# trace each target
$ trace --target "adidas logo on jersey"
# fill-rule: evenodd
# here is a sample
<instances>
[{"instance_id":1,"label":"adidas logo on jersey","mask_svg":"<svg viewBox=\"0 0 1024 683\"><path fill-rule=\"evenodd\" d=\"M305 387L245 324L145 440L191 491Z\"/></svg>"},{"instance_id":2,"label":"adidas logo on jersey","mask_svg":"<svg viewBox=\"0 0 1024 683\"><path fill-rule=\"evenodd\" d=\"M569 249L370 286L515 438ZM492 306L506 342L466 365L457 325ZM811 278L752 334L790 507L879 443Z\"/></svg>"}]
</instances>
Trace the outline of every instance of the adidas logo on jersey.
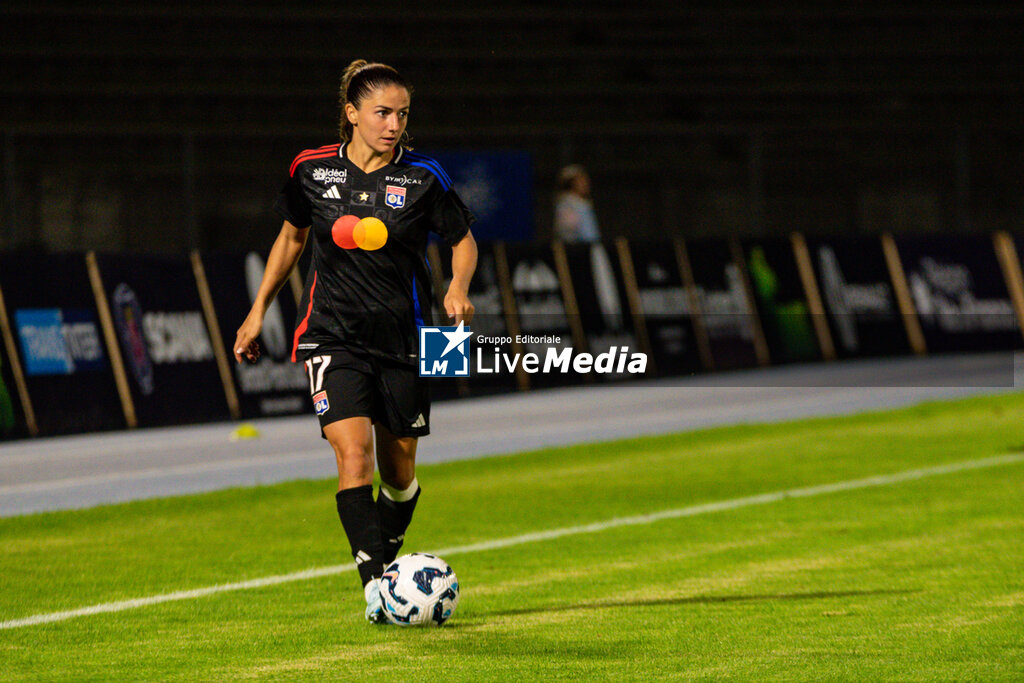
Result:
<instances>
[{"instance_id":1,"label":"adidas logo on jersey","mask_svg":"<svg viewBox=\"0 0 1024 683\"><path fill-rule=\"evenodd\" d=\"M426 422L422 413L420 413L417 418L415 422L410 426L413 428L418 428L426 426Z\"/></svg>"},{"instance_id":2,"label":"adidas logo on jersey","mask_svg":"<svg viewBox=\"0 0 1024 683\"><path fill-rule=\"evenodd\" d=\"M322 194L322 197L328 198L341 199L340 194L338 189L336 185L334 185L328 190Z\"/></svg>"}]
</instances>

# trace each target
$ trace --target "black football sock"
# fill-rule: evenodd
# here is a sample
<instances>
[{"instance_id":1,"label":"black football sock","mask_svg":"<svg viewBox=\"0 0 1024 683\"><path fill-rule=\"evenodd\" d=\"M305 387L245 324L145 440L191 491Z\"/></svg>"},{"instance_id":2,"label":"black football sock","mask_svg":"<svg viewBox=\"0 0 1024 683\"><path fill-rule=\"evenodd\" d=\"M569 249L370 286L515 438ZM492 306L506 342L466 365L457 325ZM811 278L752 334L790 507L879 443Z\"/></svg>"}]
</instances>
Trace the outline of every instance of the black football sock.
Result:
<instances>
[{"instance_id":1,"label":"black football sock","mask_svg":"<svg viewBox=\"0 0 1024 683\"><path fill-rule=\"evenodd\" d=\"M374 504L371 484L339 491L336 495L338 513L351 547L352 555L355 560L364 588L371 579L378 578L383 574L383 560L384 550L381 539L381 532L376 508Z\"/></svg>"},{"instance_id":2,"label":"black football sock","mask_svg":"<svg viewBox=\"0 0 1024 683\"><path fill-rule=\"evenodd\" d=\"M396 559L404 540L404 536L412 518L421 490L415 478L411 485L404 491L399 491L382 484L376 503L382 537L384 551L383 558L385 567Z\"/></svg>"}]
</instances>

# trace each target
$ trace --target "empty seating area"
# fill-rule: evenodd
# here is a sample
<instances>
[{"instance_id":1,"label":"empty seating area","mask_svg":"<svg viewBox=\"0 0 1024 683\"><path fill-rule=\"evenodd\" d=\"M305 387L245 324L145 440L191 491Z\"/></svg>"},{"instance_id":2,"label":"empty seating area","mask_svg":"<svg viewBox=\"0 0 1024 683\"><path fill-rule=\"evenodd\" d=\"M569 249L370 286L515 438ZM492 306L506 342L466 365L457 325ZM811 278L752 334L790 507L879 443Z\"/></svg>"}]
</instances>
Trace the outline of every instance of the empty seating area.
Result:
<instances>
[{"instance_id":1,"label":"empty seating area","mask_svg":"<svg viewBox=\"0 0 1024 683\"><path fill-rule=\"evenodd\" d=\"M536 235L549 236L552 177L563 162L584 162L592 171L599 214L606 234L693 234L906 230L939 231L1014 229L1020 221L1024 172L1024 8L1016 3L941 5L905 2L832 11L790 2L768 8L755 3L596 2L580 7L534 2L478 7L463 0L440 7L403 0L378 6L309 2L295 9L263 0L242 3L26 2L15 0L0 8L0 120L4 133L5 210L0 249L27 246L145 250L227 247L277 230L269 207L295 152L334 140L339 72L355 56L385 61L401 69L416 86L411 129L420 150L517 148L532 152L536 179Z\"/></svg>"}]
</instances>

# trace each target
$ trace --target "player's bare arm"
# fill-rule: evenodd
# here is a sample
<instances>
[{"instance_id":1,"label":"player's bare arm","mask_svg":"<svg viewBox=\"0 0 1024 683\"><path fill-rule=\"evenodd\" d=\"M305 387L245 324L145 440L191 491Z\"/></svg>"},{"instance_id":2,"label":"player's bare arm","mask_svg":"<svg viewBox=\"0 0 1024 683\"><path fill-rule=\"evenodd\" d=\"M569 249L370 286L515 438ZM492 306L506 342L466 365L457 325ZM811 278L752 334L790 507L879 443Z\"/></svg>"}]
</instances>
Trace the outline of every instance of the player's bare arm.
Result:
<instances>
[{"instance_id":1,"label":"player's bare arm","mask_svg":"<svg viewBox=\"0 0 1024 683\"><path fill-rule=\"evenodd\" d=\"M305 246L310 228L298 228L285 220L282 228L271 249L262 281L251 310L237 332L233 350L237 362L247 361L254 362L259 358L260 352L256 339L260 333L267 308L275 298L297 262Z\"/></svg>"},{"instance_id":2,"label":"player's bare arm","mask_svg":"<svg viewBox=\"0 0 1024 683\"><path fill-rule=\"evenodd\" d=\"M478 249L471 232L467 232L465 236L452 247L452 268L453 276L444 300L445 309L450 319L457 325L461 322L470 323L472 319L475 309L468 297L468 289L477 263Z\"/></svg>"}]
</instances>

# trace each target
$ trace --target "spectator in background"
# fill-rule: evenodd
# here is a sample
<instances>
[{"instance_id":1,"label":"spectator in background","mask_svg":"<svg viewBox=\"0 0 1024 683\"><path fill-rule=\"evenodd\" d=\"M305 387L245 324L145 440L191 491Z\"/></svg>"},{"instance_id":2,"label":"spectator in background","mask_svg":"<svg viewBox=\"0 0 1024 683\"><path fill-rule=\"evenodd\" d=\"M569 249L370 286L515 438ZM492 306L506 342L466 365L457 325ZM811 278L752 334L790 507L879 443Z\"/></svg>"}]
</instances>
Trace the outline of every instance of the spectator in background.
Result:
<instances>
[{"instance_id":1,"label":"spectator in background","mask_svg":"<svg viewBox=\"0 0 1024 683\"><path fill-rule=\"evenodd\" d=\"M596 296L608 330L618 331L622 329L623 321L622 310L612 265L601 239L596 216L591 198L591 181L588 173L583 165L573 164L560 169L557 179L558 193L555 200L555 236L565 242L589 243L590 259Z\"/></svg>"},{"instance_id":2,"label":"spectator in background","mask_svg":"<svg viewBox=\"0 0 1024 683\"><path fill-rule=\"evenodd\" d=\"M584 167L574 163L561 169L557 178L557 193L555 203L555 236L567 242L600 242L600 234L591 196L591 184L589 175Z\"/></svg>"}]
</instances>

